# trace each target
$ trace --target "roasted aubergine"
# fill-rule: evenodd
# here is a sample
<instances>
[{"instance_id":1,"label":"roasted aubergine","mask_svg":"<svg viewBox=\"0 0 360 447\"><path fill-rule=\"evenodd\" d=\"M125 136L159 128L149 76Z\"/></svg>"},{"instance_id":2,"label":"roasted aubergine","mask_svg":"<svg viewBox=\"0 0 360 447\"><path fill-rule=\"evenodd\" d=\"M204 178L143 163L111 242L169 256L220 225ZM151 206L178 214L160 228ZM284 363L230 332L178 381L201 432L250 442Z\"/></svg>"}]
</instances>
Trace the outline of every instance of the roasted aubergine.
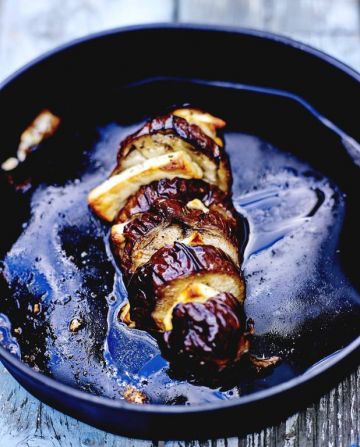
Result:
<instances>
[{"instance_id":1,"label":"roasted aubergine","mask_svg":"<svg viewBox=\"0 0 360 447\"><path fill-rule=\"evenodd\" d=\"M225 126L224 121L198 109L182 108L162 116L151 119L138 131L128 137L120 144L116 166L109 178L89 193L89 205L99 217L111 223L111 245L114 256L122 272L128 294L128 303L120 310L119 319L131 327L147 331L157 338L163 355L174 366L181 365L182 369L189 372L204 371L218 373L244 365L254 365L253 370L259 372L277 363L279 358L259 359L249 353L254 326L252 320L246 321L243 305L245 297L245 282L241 270L242 256L248 236L247 220L237 212L231 200L231 171L223 140L217 131Z\"/></svg>"},{"instance_id":2,"label":"roasted aubergine","mask_svg":"<svg viewBox=\"0 0 360 447\"><path fill-rule=\"evenodd\" d=\"M128 222L112 225L111 235L114 251L125 276L132 275L136 269L147 262L156 251L166 245L172 245L177 241L190 245L198 244L209 245L222 249L239 268L241 261L239 247L239 229L238 220L233 218L232 213L225 208L214 203L207 208L199 199L195 199L185 204L173 199L159 199L153 203L151 210L136 215Z\"/></svg>"}]
</instances>

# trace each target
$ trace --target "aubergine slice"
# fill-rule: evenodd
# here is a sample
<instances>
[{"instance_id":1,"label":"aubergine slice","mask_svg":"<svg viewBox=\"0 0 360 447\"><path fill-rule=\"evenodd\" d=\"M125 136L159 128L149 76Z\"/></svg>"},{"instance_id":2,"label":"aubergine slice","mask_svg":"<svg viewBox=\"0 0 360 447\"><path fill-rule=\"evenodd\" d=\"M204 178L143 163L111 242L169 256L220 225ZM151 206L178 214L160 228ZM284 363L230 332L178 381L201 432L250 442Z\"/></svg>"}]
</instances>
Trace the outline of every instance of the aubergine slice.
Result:
<instances>
[{"instance_id":1,"label":"aubergine slice","mask_svg":"<svg viewBox=\"0 0 360 447\"><path fill-rule=\"evenodd\" d=\"M232 203L231 196L223 192L219 188L200 179L186 179L177 177L172 179L165 178L143 186L133 195L127 201L119 213L116 219L117 223L125 222L136 214L149 211L152 207L155 201L159 199L175 199L187 203L195 199L199 200L207 207L216 204L225 208L227 213L231 214L233 218L237 218L238 214Z\"/></svg>"},{"instance_id":2,"label":"aubergine slice","mask_svg":"<svg viewBox=\"0 0 360 447\"><path fill-rule=\"evenodd\" d=\"M203 170L203 179L209 183L217 185L222 191L229 192L231 188L232 178L228 157L224 150L197 125L189 123L186 119L172 114L168 114L154 118L148 122L137 132L127 137L121 144L118 153L117 166L112 174L116 174L145 161L165 154L169 152L182 151L189 155L194 162Z\"/></svg>"},{"instance_id":3,"label":"aubergine slice","mask_svg":"<svg viewBox=\"0 0 360 447\"><path fill-rule=\"evenodd\" d=\"M147 263L137 269L128 282L128 290L131 320L135 322L137 328L150 331L166 331L172 329L172 312L177 303L184 302L205 301L221 292L230 293L241 303L245 300L245 283L240 271L226 254L221 250L210 245L198 245L190 246L176 241L173 246L166 246L158 250Z\"/></svg>"},{"instance_id":4,"label":"aubergine slice","mask_svg":"<svg viewBox=\"0 0 360 447\"><path fill-rule=\"evenodd\" d=\"M116 175L112 176L89 193L88 200L89 205L98 216L110 222L114 220L129 198L142 186L164 178L170 179L175 177L190 178L201 178L203 174L202 170L197 164L193 162L189 155L182 151L172 152L144 161L138 165L129 168Z\"/></svg>"},{"instance_id":5,"label":"aubergine slice","mask_svg":"<svg viewBox=\"0 0 360 447\"><path fill-rule=\"evenodd\" d=\"M236 220L227 214L214 203L208 208L197 198L184 205L182 202L169 199L159 199L153 203L151 211L139 214L125 224L113 225L111 233L113 250L125 276L133 274L137 268L146 263L156 251L166 245L171 245L178 240L190 245L212 245L223 250L239 268L241 262L239 250L240 243L239 238L245 237L240 232Z\"/></svg>"},{"instance_id":6,"label":"aubergine slice","mask_svg":"<svg viewBox=\"0 0 360 447\"><path fill-rule=\"evenodd\" d=\"M212 138L221 148L224 144L222 140L218 135L216 130L221 129L227 125L225 121L206 112L196 108L180 108L173 111L172 114L181 117L185 119L188 123L198 125L205 134L211 138Z\"/></svg>"},{"instance_id":7,"label":"aubergine slice","mask_svg":"<svg viewBox=\"0 0 360 447\"><path fill-rule=\"evenodd\" d=\"M280 357L274 356L266 358L256 356L250 352L252 338L255 331L253 319L247 319L242 305L231 293L220 293L204 301L182 302L176 305L172 313L172 330L156 334L162 354L170 363L173 371L186 376L195 377L196 381L212 386L218 385L225 378L222 373L226 373L229 379L238 382L239 374L246 376L255 376L265 374L281 361ZM240 364L241 370L237 369Z\"/></svg>"},{"instance_id":8,"label":"aubergine slice","mask_svg":"<svg viewBox=\"0 0 360 447\"><path fill-rule=\"evenodd\" d=\"M172 330L165 332L158 337L162 355L176 367L180 364L186 371L199 370L209 370L220 372L240 361L249 352L250 340L253 330L252 325L248 326L242 304L231 293L220 293L203 302L197 301L177 304L172 313Z\"/></svg>"}]
</instances>

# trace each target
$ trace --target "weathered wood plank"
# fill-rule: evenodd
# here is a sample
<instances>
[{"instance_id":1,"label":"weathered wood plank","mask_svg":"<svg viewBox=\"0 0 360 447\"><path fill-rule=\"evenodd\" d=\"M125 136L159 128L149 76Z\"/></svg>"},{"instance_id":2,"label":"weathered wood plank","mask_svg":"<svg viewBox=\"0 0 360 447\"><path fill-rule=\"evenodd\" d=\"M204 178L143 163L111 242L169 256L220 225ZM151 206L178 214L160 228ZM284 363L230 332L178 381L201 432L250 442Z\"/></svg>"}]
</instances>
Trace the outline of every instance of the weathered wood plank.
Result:
<instances>
[{"instance_id":1,"label":"weathered wood plank","mask_svg":"<svg viewBox=\"0 0 360 447\"><path fill-rule=\"evenodd\" d=\"M181 22L204 23L221 24L257 28L263 28L266 20L267 9L265 0L224 0L220 1L198 0L181 0L179 4L178 15L178 20Z\"/></svg>"},{"instance_id":2,"label":"weathered wood plank","mask_svg":"<svg viewBox=\"0 0 360 447\"><path fill-rule=\"evenodd\" d=\"M265 26L270 30L287 34L299 33L351 35L359 33L359 12L357 0L303 0L299 1L287 0L270 0L262 2L266 4L267 12Z\"/></svg>"},{"instance_id":3,"label":"weathered wood plank","mask_svg":"<svg viewBox=\"0 0 360 447\"><path fill-rule=\"evenodd\" d=\"M38 0L34 1L22 0L0 0L0 80L31 59L46 51L72 39L94 32L114 27L139 23L156 22L163 22L172 20L174 12L174 4L172 0L101 0Z\"/></svg>"},{"instance_id":4,"label":"weathered wood plank","mask_svg":"<svg viewBox=\"0 0 360 447\"><path fill-rule=\"evenodd\" d=\"M150 447L154 445L150 442L128 439L103 432L80 422L57 411L40 402L23 389L0 364L0 447L24 446L33 447L76 447L80 446L87 447Z\"/></svg>"},{"instance_id":5,"label":"weathered wood plank","mask_svg":"<svg viewBox=\"0 0 360 447\"><path fill-rule=\"evenodd\" d=\"M210 447L301 447L305 446L328 447L360 447L360 407L359 402L360 368L359 368L343 381L329 393L303 411L290 417L276 427L269 427L259 433L255 433L238 439L232 438L212 441ZM164 447L204 447L207 443L195 442L177 442L166 442Z\"/></svg>"},{"instance_id":6,"label":"weathered wood plank","mask_svg":"<svg viewBox=\"0 0 360 447\"><path fill-rule=\"evenodd\" d=\"M179 2L178 17L179 21L185 21L233 25L260 28L291 34L300 32L307 33L335 33L351 34L359 32L359 10L357 0L226 0L219 1L199 0L182 0Z\"/></svg>"}]
</instances>

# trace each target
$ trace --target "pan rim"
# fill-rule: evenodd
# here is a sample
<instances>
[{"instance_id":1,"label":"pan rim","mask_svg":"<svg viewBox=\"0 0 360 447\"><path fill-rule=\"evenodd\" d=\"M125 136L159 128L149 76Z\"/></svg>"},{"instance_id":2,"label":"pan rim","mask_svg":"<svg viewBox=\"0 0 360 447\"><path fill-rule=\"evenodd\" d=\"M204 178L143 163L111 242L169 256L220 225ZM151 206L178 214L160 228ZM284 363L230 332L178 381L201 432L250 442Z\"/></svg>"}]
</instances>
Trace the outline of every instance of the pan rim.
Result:
<instances>
[{"instance_id":1,"label":"pan rim","mask_svg":"<svg viewBox=\"0 0 360 447\"><path fill-rule=\"evenodd\" d=\"M359 336L330 359L307 373L296 377L267 389L233 399L187 406L183 405L175 406L160 404L135 405L124 400L115 400L101 396L96 396L84 391L72 387L40 372L34 370L0 346L0 360L3 359L13 367L36 382L40 382L47 387L72 397L116 410L126 410L134 413L171 414L182 414L203 413L228 409L235 407L242 407L283 394L290 390L295 390L325 375L326 372L343 363L350 357L360 351L360 336ZM156 24L135 25L115 28L90 34L76 39L48 51L27 63L0 82L0 92L10 84L14 82L31 68L51 58L90 41L105 38L112 35L136 33L140 31L185 31L183 30L235 34L269 40L315 57L336 68L346 74L354 80L360 83L360 73L344 63L322 51L288 37L269 32L243 28L224 26L189 24L154 23Z\"/></svg>"}]
</instances>

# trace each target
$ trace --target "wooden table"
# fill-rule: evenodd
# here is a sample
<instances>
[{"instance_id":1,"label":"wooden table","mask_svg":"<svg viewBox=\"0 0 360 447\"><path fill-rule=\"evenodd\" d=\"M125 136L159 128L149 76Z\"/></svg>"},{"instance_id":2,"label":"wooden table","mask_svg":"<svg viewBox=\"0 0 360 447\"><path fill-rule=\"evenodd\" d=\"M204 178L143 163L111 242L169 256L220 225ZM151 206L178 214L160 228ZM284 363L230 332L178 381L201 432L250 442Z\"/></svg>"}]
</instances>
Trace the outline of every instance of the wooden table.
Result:
<instances>
[{"instance_id":1,"label":"wooden table","mask_svg":"<svg viewBox=\"0 0 360 447\"><path fill-rule=\"evenodd\" d=\"M174 22L213 23L265 29L290 36L324 50L360 71L360 3L356 0L101 0L0 0L0 80L26 62L41 53L71 39L107 28L137 23L156 22ZM349 376L328 394L303 411L289 418L276 427L271 427L240 439L235 438L204 442L151 442L128 439L105 433L62 414L43 404L22 389L0 364L0 447L26 446L30 447L123 446L147 447L160 445L168 447L201 446L225 447L276 446L292 447L299 446L360 446L360 368Z\"/></svg>"}]
</instances>

